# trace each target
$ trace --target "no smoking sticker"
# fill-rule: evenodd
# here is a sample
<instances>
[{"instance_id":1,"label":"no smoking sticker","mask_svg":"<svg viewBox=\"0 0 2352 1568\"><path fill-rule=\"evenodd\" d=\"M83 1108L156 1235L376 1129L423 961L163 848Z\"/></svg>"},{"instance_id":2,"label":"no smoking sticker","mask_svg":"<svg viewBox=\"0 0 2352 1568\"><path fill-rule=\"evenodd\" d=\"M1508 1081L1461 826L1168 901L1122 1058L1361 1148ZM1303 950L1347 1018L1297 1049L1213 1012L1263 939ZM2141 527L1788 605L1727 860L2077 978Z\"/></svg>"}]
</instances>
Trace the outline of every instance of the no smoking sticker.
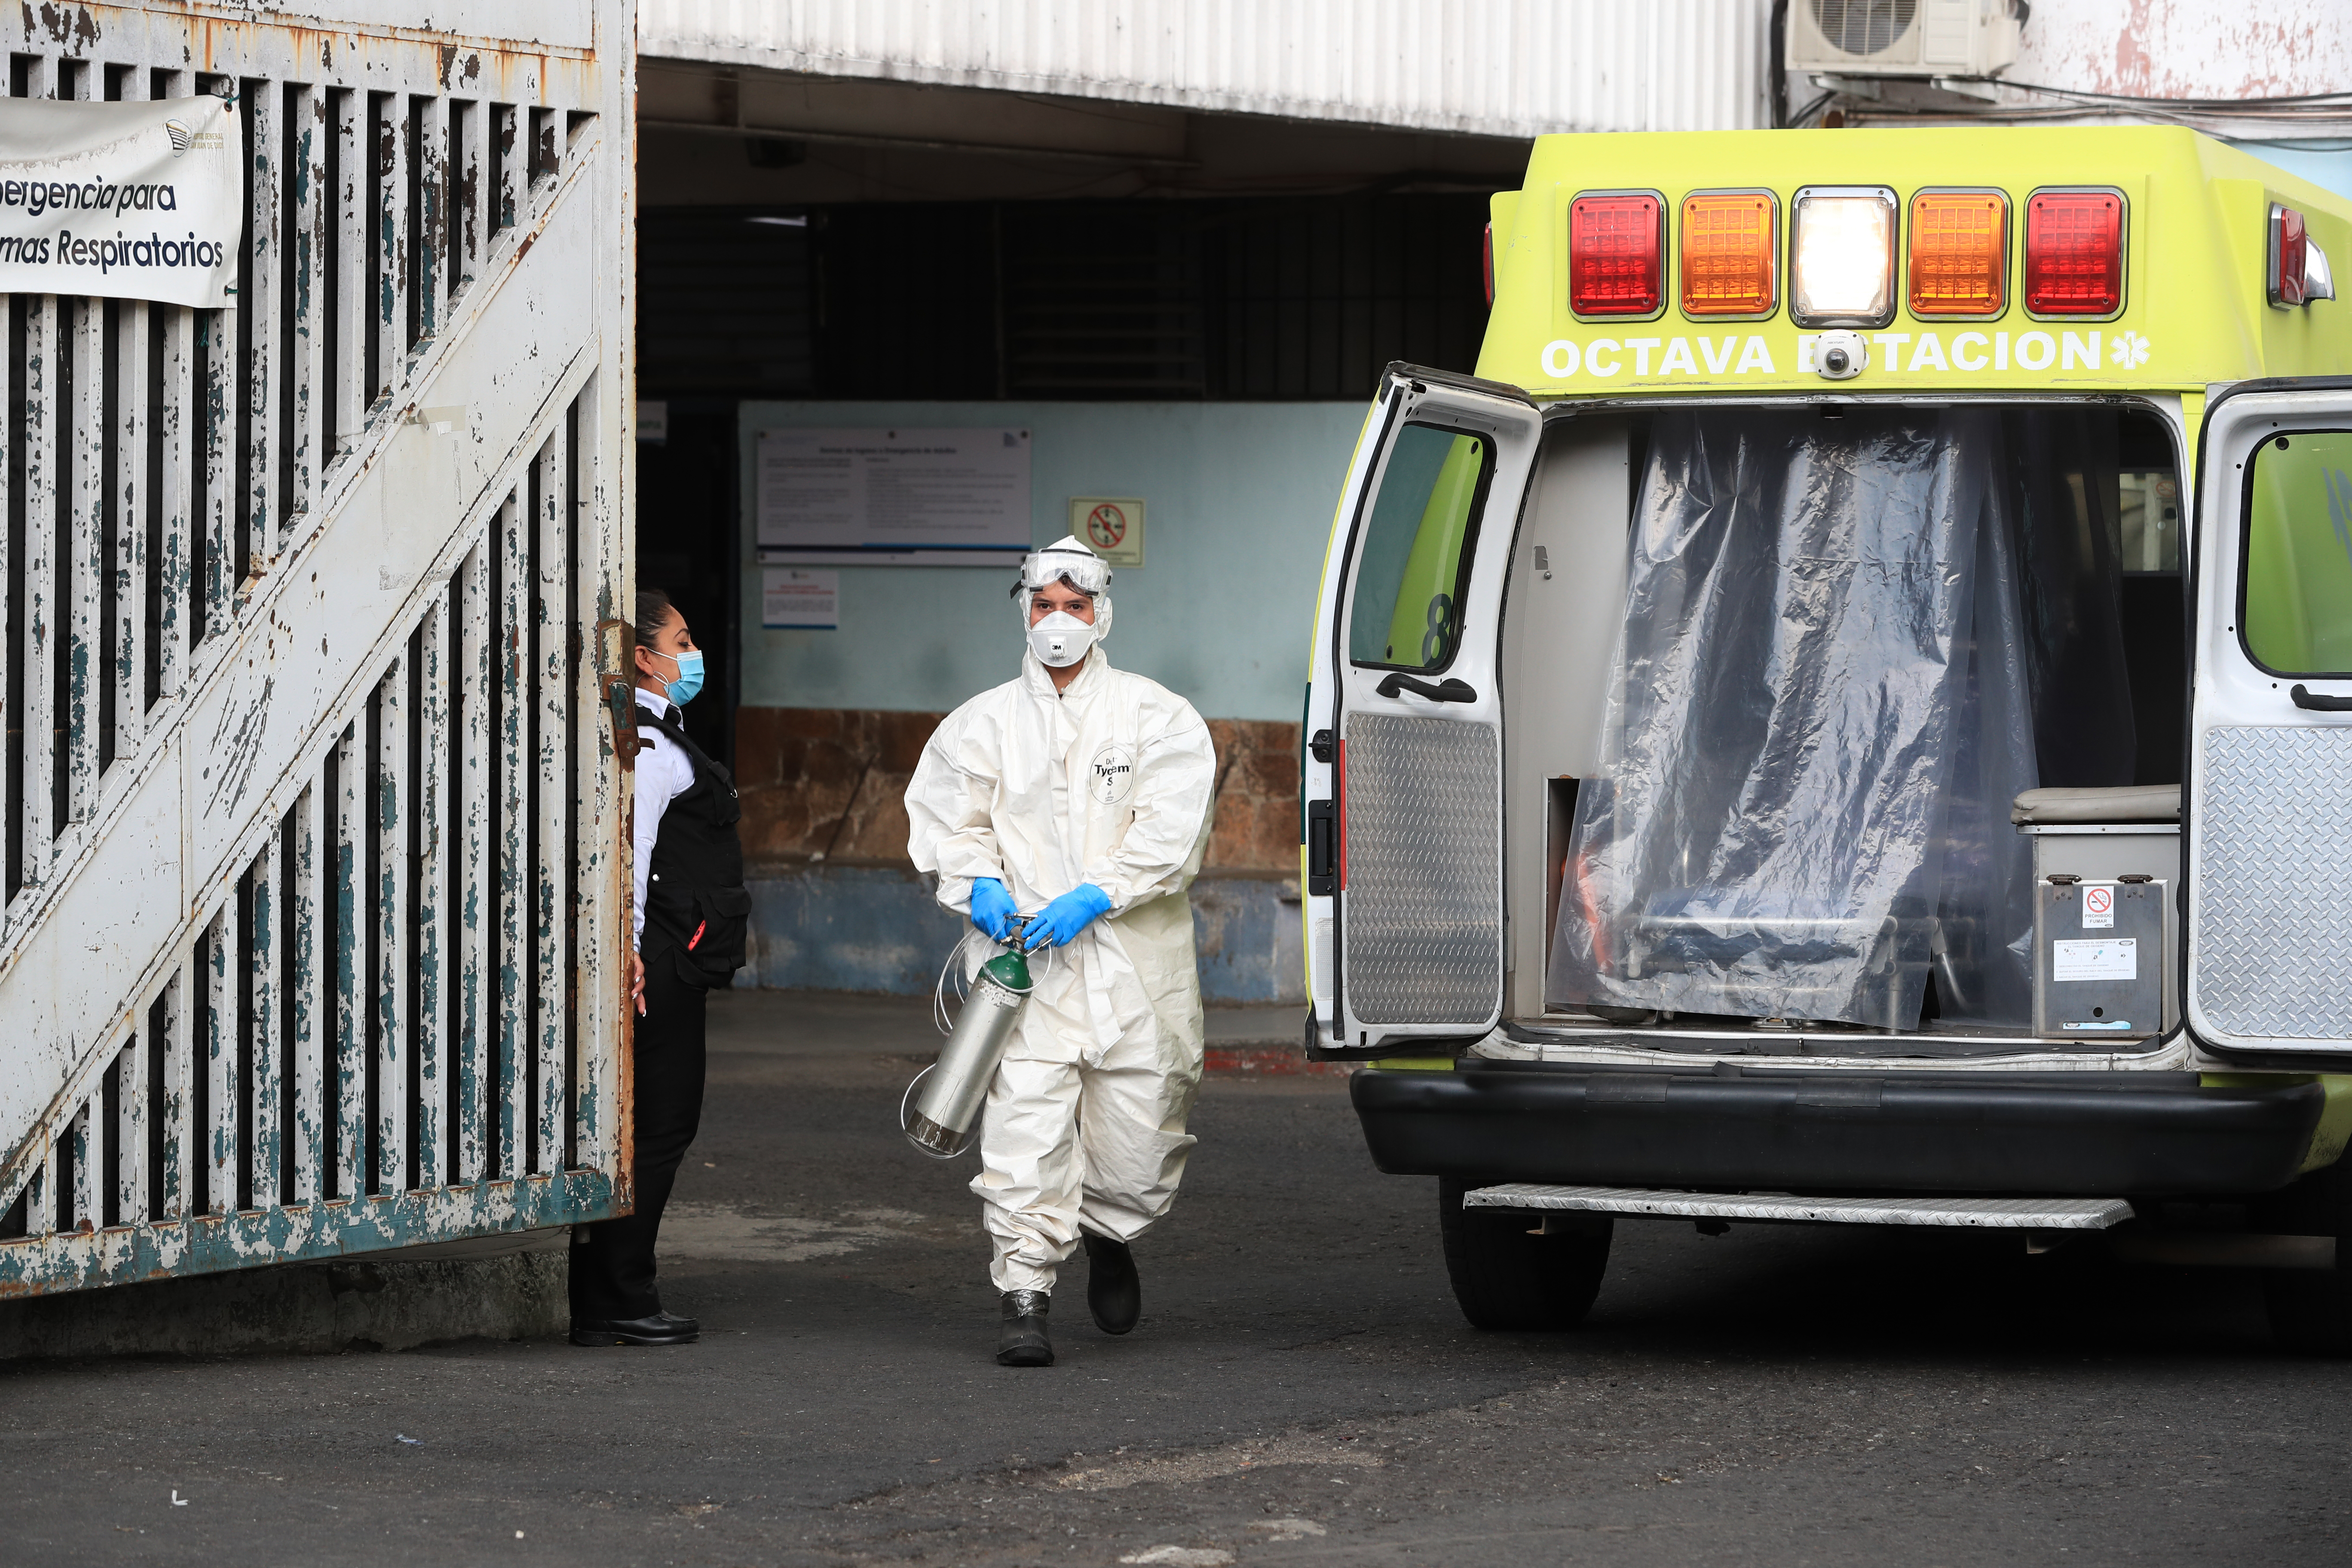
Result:
<instances>
[{"instance_id":1,"label":"no smoking sticker","mask_svg":"<svg viewBox=\"0 0 2352 1568\"><path fill-rule=\"evenodd\" d=\"M1138 497L1073 497L1069 503L1069 532L1103 556L1114 568L1137 569L1144 564L1143 542L1145 502Z\"/></svg>"},{"instance_id":2,"label":"no smoking sticker","mask_svg":"<svg viewBox=\"0 0 2352 1568\"><path fill-rule=\"evenodd\" d=\"M1113 501L1102 501L1090 509L1086 521L1087 541L1099 550L1114 550L1124 544L1129 527L1124 509Z\"/></svg>"},{"instance_id":3,"label":"no smoking sticker","mask_svg":"<svg viewBox=\"0 0 2352 1568\"><path fill-rule=\"evenodd\" d=\"M2115 925L2114 905L2116 893L2112 887L2090 886L2085 889L2083 908L2083 928L2087 929L2109 929Z\"/></svg>"}]
</instances>

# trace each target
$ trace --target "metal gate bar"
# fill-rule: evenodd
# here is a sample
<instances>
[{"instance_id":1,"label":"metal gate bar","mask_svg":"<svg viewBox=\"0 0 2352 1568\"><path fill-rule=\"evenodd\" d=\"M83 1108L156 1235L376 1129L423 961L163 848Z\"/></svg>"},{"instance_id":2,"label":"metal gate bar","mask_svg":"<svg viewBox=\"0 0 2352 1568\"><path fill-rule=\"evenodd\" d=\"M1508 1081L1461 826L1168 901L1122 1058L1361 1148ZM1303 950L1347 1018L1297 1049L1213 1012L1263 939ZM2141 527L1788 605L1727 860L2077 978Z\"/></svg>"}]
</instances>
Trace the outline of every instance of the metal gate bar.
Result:
<instances>
[{"instance_id":1,"label":"metal gate bar","mask_svg":"<svg viewBox=\"0 0 2352 1568\"><path fill-rule=\"evenodd\" d=\"M71 39L11 16L13 94L117 100L234 92L247 148L247 216L234 309L212 311L108 300L10 296L0 377L10 461L0 465L7 735L0 801L0 1297L572 1222L625 1205L622 945L627 930L617 757L592 703L598 666L625 652L589 634L625 600L625 387L631 161L624 63L599 61L594 40L633 37L626 4L461 10L462 45L349 23L214 25L177 9L95 5Z\"/></svg>"}]
</instances>

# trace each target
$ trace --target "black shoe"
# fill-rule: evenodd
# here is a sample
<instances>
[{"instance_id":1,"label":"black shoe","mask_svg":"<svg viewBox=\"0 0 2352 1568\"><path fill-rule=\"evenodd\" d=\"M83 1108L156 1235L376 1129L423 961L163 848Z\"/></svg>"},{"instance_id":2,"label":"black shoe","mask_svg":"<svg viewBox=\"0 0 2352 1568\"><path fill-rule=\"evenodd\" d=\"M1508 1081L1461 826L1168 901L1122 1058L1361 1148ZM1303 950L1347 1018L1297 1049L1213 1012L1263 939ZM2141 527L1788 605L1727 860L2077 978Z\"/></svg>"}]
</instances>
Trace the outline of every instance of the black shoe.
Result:
<instances>
[{"instance_id":1,"label":"black shoe","mask_svg":"<svg viewBox=\"0 0 2352 1568\"><path fill-rule=\"evenodd\" d=\"M1089 1264L1087 1300L1094 1324L1104 1332L1115 1335L1125 1334L1136 1327L1141 1310L1139 1279L1129 1245L1083 1229L1082 1236Z\"/></svg>"},{"instance_id":2,"label":"black shoe","mask_svg":"<svg viewBox=\"0 0 2352 1568\"><path fill-rule=\"evenodd\" d=\"M625 1344L652 1346L679 1345L693 1342L699 1338L699 1321L659 1311L647 1317L623 1321L573 1320L570 1338L572 1344L589 1347L606 1347Z\"/></svg>"},{"instance_id":3,"label":"black shoe","mask_svg":"<svg viewBox=\"0 0 2352 1568\"><path fill-rule=\"evenodd\" d=\"M1048 1334L1047 1320L1050 1300L1048 1292L1031 1290L1017 1290L1002 1293L1002 1329L996 1358L1000 1364L1009 1366L1049 1366L1055 1358Z\"/></svg>"}]
</instances>

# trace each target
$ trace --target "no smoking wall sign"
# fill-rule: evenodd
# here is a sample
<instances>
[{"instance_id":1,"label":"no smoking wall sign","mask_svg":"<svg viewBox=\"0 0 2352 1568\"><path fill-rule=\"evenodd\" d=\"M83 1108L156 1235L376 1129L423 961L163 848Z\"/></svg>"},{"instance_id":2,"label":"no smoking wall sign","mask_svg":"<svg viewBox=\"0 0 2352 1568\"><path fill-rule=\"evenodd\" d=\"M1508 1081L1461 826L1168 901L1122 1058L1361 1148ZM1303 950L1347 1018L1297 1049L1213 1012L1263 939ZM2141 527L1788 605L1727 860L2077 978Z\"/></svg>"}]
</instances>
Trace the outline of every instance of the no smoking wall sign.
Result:
<instances>
[{"instance_id":1,"label":"no smoking wall sign","mask_svg":"<svg viewBox=\"0 0 2352 1568\"><path fill-rule=\"evenodd\" d=\"M1082 497L1070 499L1068 531L1102 555L1115 568L1135 569L1144 565L1144 531L1145 502L1139 498Z\"/></svg>"}]
</instances>

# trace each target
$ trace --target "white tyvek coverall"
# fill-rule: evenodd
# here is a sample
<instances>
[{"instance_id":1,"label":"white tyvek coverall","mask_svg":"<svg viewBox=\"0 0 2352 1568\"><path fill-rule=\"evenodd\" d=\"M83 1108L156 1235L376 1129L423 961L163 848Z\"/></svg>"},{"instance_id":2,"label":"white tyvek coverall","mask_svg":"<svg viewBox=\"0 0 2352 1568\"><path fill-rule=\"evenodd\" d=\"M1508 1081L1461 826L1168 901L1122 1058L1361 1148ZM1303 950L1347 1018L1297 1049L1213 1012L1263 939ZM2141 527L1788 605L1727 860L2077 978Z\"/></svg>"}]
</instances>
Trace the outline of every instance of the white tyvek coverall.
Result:
<instances>
[{"instance_id":1,"label":"white tyvek coverall","mask_svg":"<svg viewBox=\"0 0 2352 1568\"><path fill-rule=\"evenodd\" d=\"M981 1143L982 1171L972 1184L995 1246L992 1275L998 1290L1051 1290L1058 1263L1076 1247L1080 1226L1129 1242L1170 1209L1193 1139L1183 1131L1202 1072L1203 1030L1189 889L1207 844L1215 767L1210 731L1189 702L1149 679L1111 668L1098 646L1062 694L1034 656L1024 652L1020 678L976 696L948 717L929 741L906 795L912 861L937 878L940 903L967 914L974 879L999 879L1025 915L1084 882L1102 889L1111 906L1067 946L1031 955L1034 989L989 1093Z\"/></svg>"}]
</instances>

